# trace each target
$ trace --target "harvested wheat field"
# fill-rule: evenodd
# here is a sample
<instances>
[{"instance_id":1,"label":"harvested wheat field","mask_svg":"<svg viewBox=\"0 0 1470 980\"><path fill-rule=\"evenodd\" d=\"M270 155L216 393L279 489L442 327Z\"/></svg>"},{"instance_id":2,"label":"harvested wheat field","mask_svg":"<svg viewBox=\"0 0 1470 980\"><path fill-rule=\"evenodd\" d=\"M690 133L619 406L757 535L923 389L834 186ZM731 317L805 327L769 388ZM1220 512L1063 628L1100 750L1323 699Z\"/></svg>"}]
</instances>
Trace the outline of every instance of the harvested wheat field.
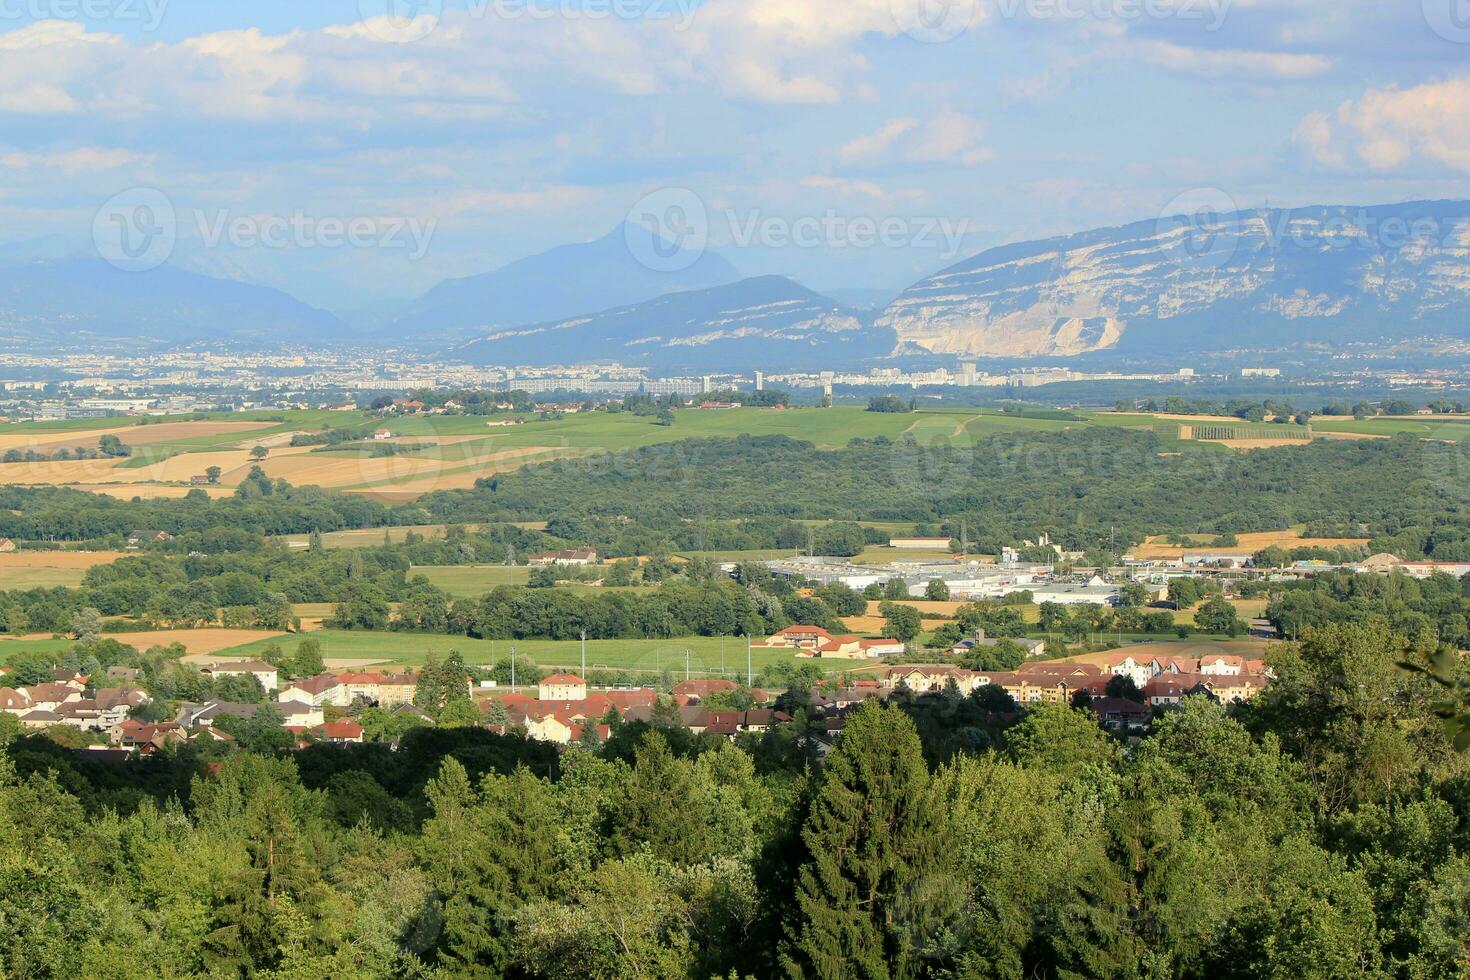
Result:
<instances>
[{"instance_id":1,"label":"harvested wheat field","mask_svg":"<svg viewBox=\"0 0 1470 980\"><path fill-rule=\"evenodd\" d=\"M970 603L963 601L934 601L918 599L891 600L897 604L910 606L916 609L922 614L937 614L949 617L955 616L961 608ZM882 601L869 601L867 609L867 615L881 618L880 607Z\"/></svg>"},{"instance_id":2,"label":"harvested wheat field","mask_svg":"<svg viewBox=\"0 0 1470 980\"><path fill-rule=\"evenodd\" d=\"M45 453L80 447L95 449L103 435L115 435L127 446L141 446L204 437L271 428L274 423L262 422L197 421L140 425L117 426L100 423L98 428L62 434L54 432L37 432L13 434L0 434L0 451L14 448Z\"/></svg>"},{"instance_id":3,"label":"harvested wheat field","mask_svg":"<svg viewBox=\"0 0 1470 980\"><path fill-rule=\"evenodd\" d=\"M1240 555L1249 555L1272 546L1288 549L1298 547L1344 548L1368 545L1368 538L1303 538L1299 529L1290 529L1282 531L1245 533L1237 535L1238 545L1218 548L1209 544L1214 535L1199 535L1196 543L1184 546L1167 543L1164 536L1153 536L1130 552L1135 558L1180 558L1185 551Z\"/></svg>"},{"instance_id":4,"label":"harvested wheat field","mask_svg":"<svg viewBox=\"0 0 1470 980\"><path fill-rule=\"evenodd\" d=\"M111 638L142 651L154 646L165 646L175 643L182 643L189 655L208 654L246 644L291 635L286 633L274 631L243 629L204 628L196 629L114 633L106 634Z\"/></svg>"},{"instance_id":5,"label":"harvested wheat field","mask_svg":"<svg viewBox=\"0 0 1470 980\"><path fill-rule=\"evenodd\" d=\"M432 490L473 486L477 478L521 466L540 458L552 458L567 451L544 447L523 447L460 458L443 458L426 455L390 455L378 457L324 453L266 461L262 465L268 475L286 479L298 486L333 486L341 488L385 489L423 494Z\"/></svg>"},{"instance_id":6,"label":"harvested wheat field","mask_svg":"<svg viewBox=\"0 0 1470 980\"><path fill-rule=\"evenodd\" d=\"M218 498L234 496L234 488L219 486L196 487L176 485L164 485L144 483L120 483L118 484L68 484L66 488L127 500L137 497L144 500L175 499L182 499L191 492L202 491L211 497Z\"/></svg>"}]
</instances>

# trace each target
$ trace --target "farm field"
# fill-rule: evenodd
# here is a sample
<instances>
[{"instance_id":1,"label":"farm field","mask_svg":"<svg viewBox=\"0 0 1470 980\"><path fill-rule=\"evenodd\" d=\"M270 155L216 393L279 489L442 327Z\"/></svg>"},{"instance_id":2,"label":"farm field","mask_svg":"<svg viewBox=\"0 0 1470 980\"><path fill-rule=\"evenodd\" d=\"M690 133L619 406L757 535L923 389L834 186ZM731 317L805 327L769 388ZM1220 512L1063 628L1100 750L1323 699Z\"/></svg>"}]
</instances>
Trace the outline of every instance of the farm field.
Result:
<instances>
[{"instance_id":1,"label":"farm field","mask_svg":"<svg viewBox=\"0 0 1470 980\"><path fill-rule=\"evenodd\" d=\"M0 553L0 590L79 586L87 570L98 565L109 564L127 555L121 552L24 552Z\"/></svg>"},{"instance_id":2,"label":"farm field","mask_svg":"<svg viewBox=\"0 0 1470 980\"><path fill-rule=\"evenodd\" d=\"M370 661L401 666L420 666L431 652L439 657L458 650L469 665L488 666L509 655L514 644L517 655L544 666L580 669L580 644L576 641L520 640L479 640L461 636L379 632L358 632L327 630L309 634L321 643L324 659ZM745 670L745 641L739 638L688 637L665 640L588 640L587 669L633 669L655 671L666 669L682 677L686 649L690 651L691 671L698 676L720 676L722 648L725 673L732 676ZM757 673L764 665L795 660L785 651L755 650L752 659ZM272 641L267 639L216 652L229 656L255 656ZM844 662L808 661L834 670L844 666ZM289 636L280 641L289 645L293 638Z\"/></svg>"},{"instance_id":3,"label":"farm field","mask_svg":"<svg viewBox=\"0 0 1470 980\"><path fill-rule=\"evenodd\" d=\"M1130 551L1134 557L1146 559L1178 558L1187 550L1236 555L1249 555L1272 546L1288 549L1298 547L1344 548L1363 546L1369 543L1368 538L1303 538L1301 528L1280 531L1243 533L1236 535L1238 545L1215 547L1209 543L1216 536L1212 534L1193 535L1195 543L1188 546L1171 544L1162 536L1153 536Z\"/></svg>"},{"instance_id":4,"label":"farm field","mask_svg":"<svg viewBox=\"0 0 1470 980\"><path fill-rule=\"evenodd\" d=\"M291 634L258 630L209 628L186 630L164 630L139 632L105 633L104 637L135 648L141 652L151 647L182 643L189 655L217 653L228 648L257 643L262 647L271 641L291 640ZM0 639L0 663L17 652L63 652L75 642L71 639L53 640L50 634L35 634L13 639Z\"/></svg>"},{"instance_id":5,"label":"farm field","mask_svg":"<svg viewBox=\"0 0 1470 980\"><path fill-rule=\"evenodd\" d=\"M415 566L410 571L410 576L422 575L437 587L457 598L477 598L502 585L524 585L529 581L530 568L526 566L478 565L461 566Z\"/></svg>"},{"instance_id":6,"label":"farm field","mask_svg":"<svg viewBox=\"0 0 1470 980\"><path fill-rule=\"evenodd\" d=\"M446 526L442 524L432 525L397 526L348 530L328 532L322 535L322 545L328 550L382 546L385 534L392 543L402 543L410 532L414 533L425 539L438 539L444 536ZM275 540L283 542L294 548L304 548L309 546L310 534L279 535ZM465 525L466 530L476 530L480 525Z\"/></svg>"},{"instance_id":7,"label":"farm field","mask_svg":"<svg viewBox=\"0 0 1470 980\"><path fill-rule=\"evenodd\" d=\"M1066 662L1102 664L1110 657L1120 652L1127 652L1137 655L1165 657L1200 657L1215 654L1235 655L1255 659L1262 658L1270 641L1258 640L1231 639L1223 637L1219 639L1197 638L1185 641L1167 641L1141 642L1094 653L1080 654L1065 658Z\"/></svg>"}]
</instances>

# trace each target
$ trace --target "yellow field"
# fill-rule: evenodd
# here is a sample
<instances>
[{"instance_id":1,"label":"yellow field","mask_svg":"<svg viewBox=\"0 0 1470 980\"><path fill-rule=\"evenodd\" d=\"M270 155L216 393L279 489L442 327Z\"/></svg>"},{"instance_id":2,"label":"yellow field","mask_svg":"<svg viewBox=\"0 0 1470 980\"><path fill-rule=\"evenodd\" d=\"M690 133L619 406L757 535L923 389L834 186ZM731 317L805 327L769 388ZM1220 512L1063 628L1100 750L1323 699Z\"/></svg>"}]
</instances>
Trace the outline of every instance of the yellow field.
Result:
<instances>
[{"instance_id":1,"label":"yellow field","mask_svg":"<svg viewBox=\"0 0 1470 980\"><path fill-rule=\"evenodd\" d=\"M16 552L12 553L0 553L0 590L80 586L86 571L94 566L108 564L124 556L122 552Z\"/></svg>"},{"instance_id":2,"label":"yellow field","mask_svg":"<svg viewBox=\"0 0 1470 980\"><path fill-rule=\"evenodd\" d=\"M144 500L173 499L182 499L192 491L204 491L208 496L217 498L233 496L235 492L233 488L221 486L194 487L178 485L166 485L139 483L137 484L66 484L71 489L127 500L138 497Z\"/></svg>"},{"instance_id":3,"label":"yellow field","mask_svg":"<svg viewBox=\"0 0 1470 980\"><path fill-rule=\"evenodd\" d=\"M124 644L142 651L155 646L166 646L173 643L182 643L189 655L207 654L253 642L291 636L285 633L259 630L207 628L188 630L168 630L106 634L108 638L113 638ZM29 641L49 639L49 634L38 634L20 638ZM0 640L0 658L3 658L3 644L8 641Z\"/></svg>"},{"instance_id":4,"label":"yellow field","mask_svg":"<svg viewBox=\"0 0 1470 980\"><path fill-rule=\"evenodd\" d=\"M72 449L80 447L95 449L103 435L116 435L126 445L135 447L187 439L270 428L272 424L259 422L201 421L137 425L117 426L101 421L98 428L61 435L50 433L0 434L0 451L12 449L30 449L40 453L49 453L63 448Z\"/></svg>"},{"instance_id":5,"label":"yellow field","mask_svg":"<svg viewBox=\"0 0 1470 980\"><path fill-rule=\"evenodd\" d=\"M1303 538L1300 529L1290 529L1282 531L1244 533L1236 535L1239 544L1229 547L1215 547L1210 545L1213 535L1197 535L1197 543L1186 546L1169 544L1163 536L1153 536L1130 552L1135 558L1150 559L1180 558L1185 551L1207 551L1213 553L1237 555L1249 555L1272 546L1288 549L1298 547L1344 548L1366 545L1370 539L1362 538Z\"/></svg>"}]
</instances>

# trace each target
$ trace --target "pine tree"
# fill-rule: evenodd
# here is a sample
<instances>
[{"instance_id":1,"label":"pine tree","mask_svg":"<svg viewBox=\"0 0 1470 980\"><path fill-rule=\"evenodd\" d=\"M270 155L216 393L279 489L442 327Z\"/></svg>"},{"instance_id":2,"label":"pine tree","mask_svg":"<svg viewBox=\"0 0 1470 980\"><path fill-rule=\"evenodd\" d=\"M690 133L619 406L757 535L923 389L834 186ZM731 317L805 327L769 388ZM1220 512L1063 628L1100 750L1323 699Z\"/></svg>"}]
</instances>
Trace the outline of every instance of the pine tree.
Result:
<instances>
[{"instance_id":1,"label":"pine tree","mask_svg":"<svg viewBox=\"0 0 1470 980\"><path fill-rule=\"evenodd\" d=\"M870 702L849 718L838 746L830 756L822 786L815 796L803 838L810 856L799 873L797 901L802 919L796 941L797 959L786 964L793 974L823 978L900 978L918 975L929 938L940 931L959 903L946 868L941 808L936 804L915 725L900 709Z\"/></svg>"}]
</instances>

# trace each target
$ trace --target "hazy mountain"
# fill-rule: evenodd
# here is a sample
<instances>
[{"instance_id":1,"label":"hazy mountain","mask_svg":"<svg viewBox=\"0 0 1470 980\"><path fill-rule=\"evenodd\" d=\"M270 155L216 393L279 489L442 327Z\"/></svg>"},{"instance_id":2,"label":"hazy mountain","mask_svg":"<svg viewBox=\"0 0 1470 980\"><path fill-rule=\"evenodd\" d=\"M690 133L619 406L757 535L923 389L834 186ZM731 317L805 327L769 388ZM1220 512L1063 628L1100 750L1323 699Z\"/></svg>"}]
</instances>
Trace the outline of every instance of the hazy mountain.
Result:
<instances>
[{"instance_id":1,"label":"hazy mountain","mask_svg":"<svg viewBox=\"0 0 1470 980\"><path fill-rule=\"evenodd\" d=\"M991 249L916 284L883 310L876 323L893 330L905 348L941 353L1000 356L1067 355L1105 349L1122 351L1221 350L1258 345L1470 334L1470 202L1419 202L1366 208L1320 207L1251 211L1200 218L1168 218Z\"/></svg>"},{"instance_id":2,"label":"hazy mountain","mask_svg":"<svg viewBox=\"0 0 1470 980\"><path fill-rule=\"evenodd\" d=\"M392 318L390 332L401 337L421 333L457 333L463 336L494 329L546 322L637 303L671 293L735 282L741 275L715 252L682 256L675 250L665 265L669 267L688 266L674 271L657 271L640 262L629 248L632 241L642 255L653 254L654 239L649 230L624 224L596 241L562 246L513 262L495 271L441 283Z\"/></svg>"},{"instance_id":3,"label":"hazy mountain","mask_svg":"<svg viewBox=\"0 0 1470 980\"><path fill-rule=\"evenodd\" d=\"M54 343L69 346L126 344L136 348L206 341L275 345L283 341L327 341L340 338L344 327L334 315L311 307L276 289L214 278L166 266L145 272L125 271L94 257L0 266L0 344Z\"/></svg>"},{"instance_id":4,"label":"hazy mountain","mask_svg":"<svg viewBox=\"0 0 1470 980\"><path fill-rule=\"evenodd\" d=\"M767 276L701 290L677 293L591 315L495 332L449 352L449 356L475 363L546 365L612 358L626 364L689 371L770 367L825 367L835 362L851 364L890 352L895 342L890 331L873 329L863 316L786 278Z\"/></svg>"}]
</instances>

